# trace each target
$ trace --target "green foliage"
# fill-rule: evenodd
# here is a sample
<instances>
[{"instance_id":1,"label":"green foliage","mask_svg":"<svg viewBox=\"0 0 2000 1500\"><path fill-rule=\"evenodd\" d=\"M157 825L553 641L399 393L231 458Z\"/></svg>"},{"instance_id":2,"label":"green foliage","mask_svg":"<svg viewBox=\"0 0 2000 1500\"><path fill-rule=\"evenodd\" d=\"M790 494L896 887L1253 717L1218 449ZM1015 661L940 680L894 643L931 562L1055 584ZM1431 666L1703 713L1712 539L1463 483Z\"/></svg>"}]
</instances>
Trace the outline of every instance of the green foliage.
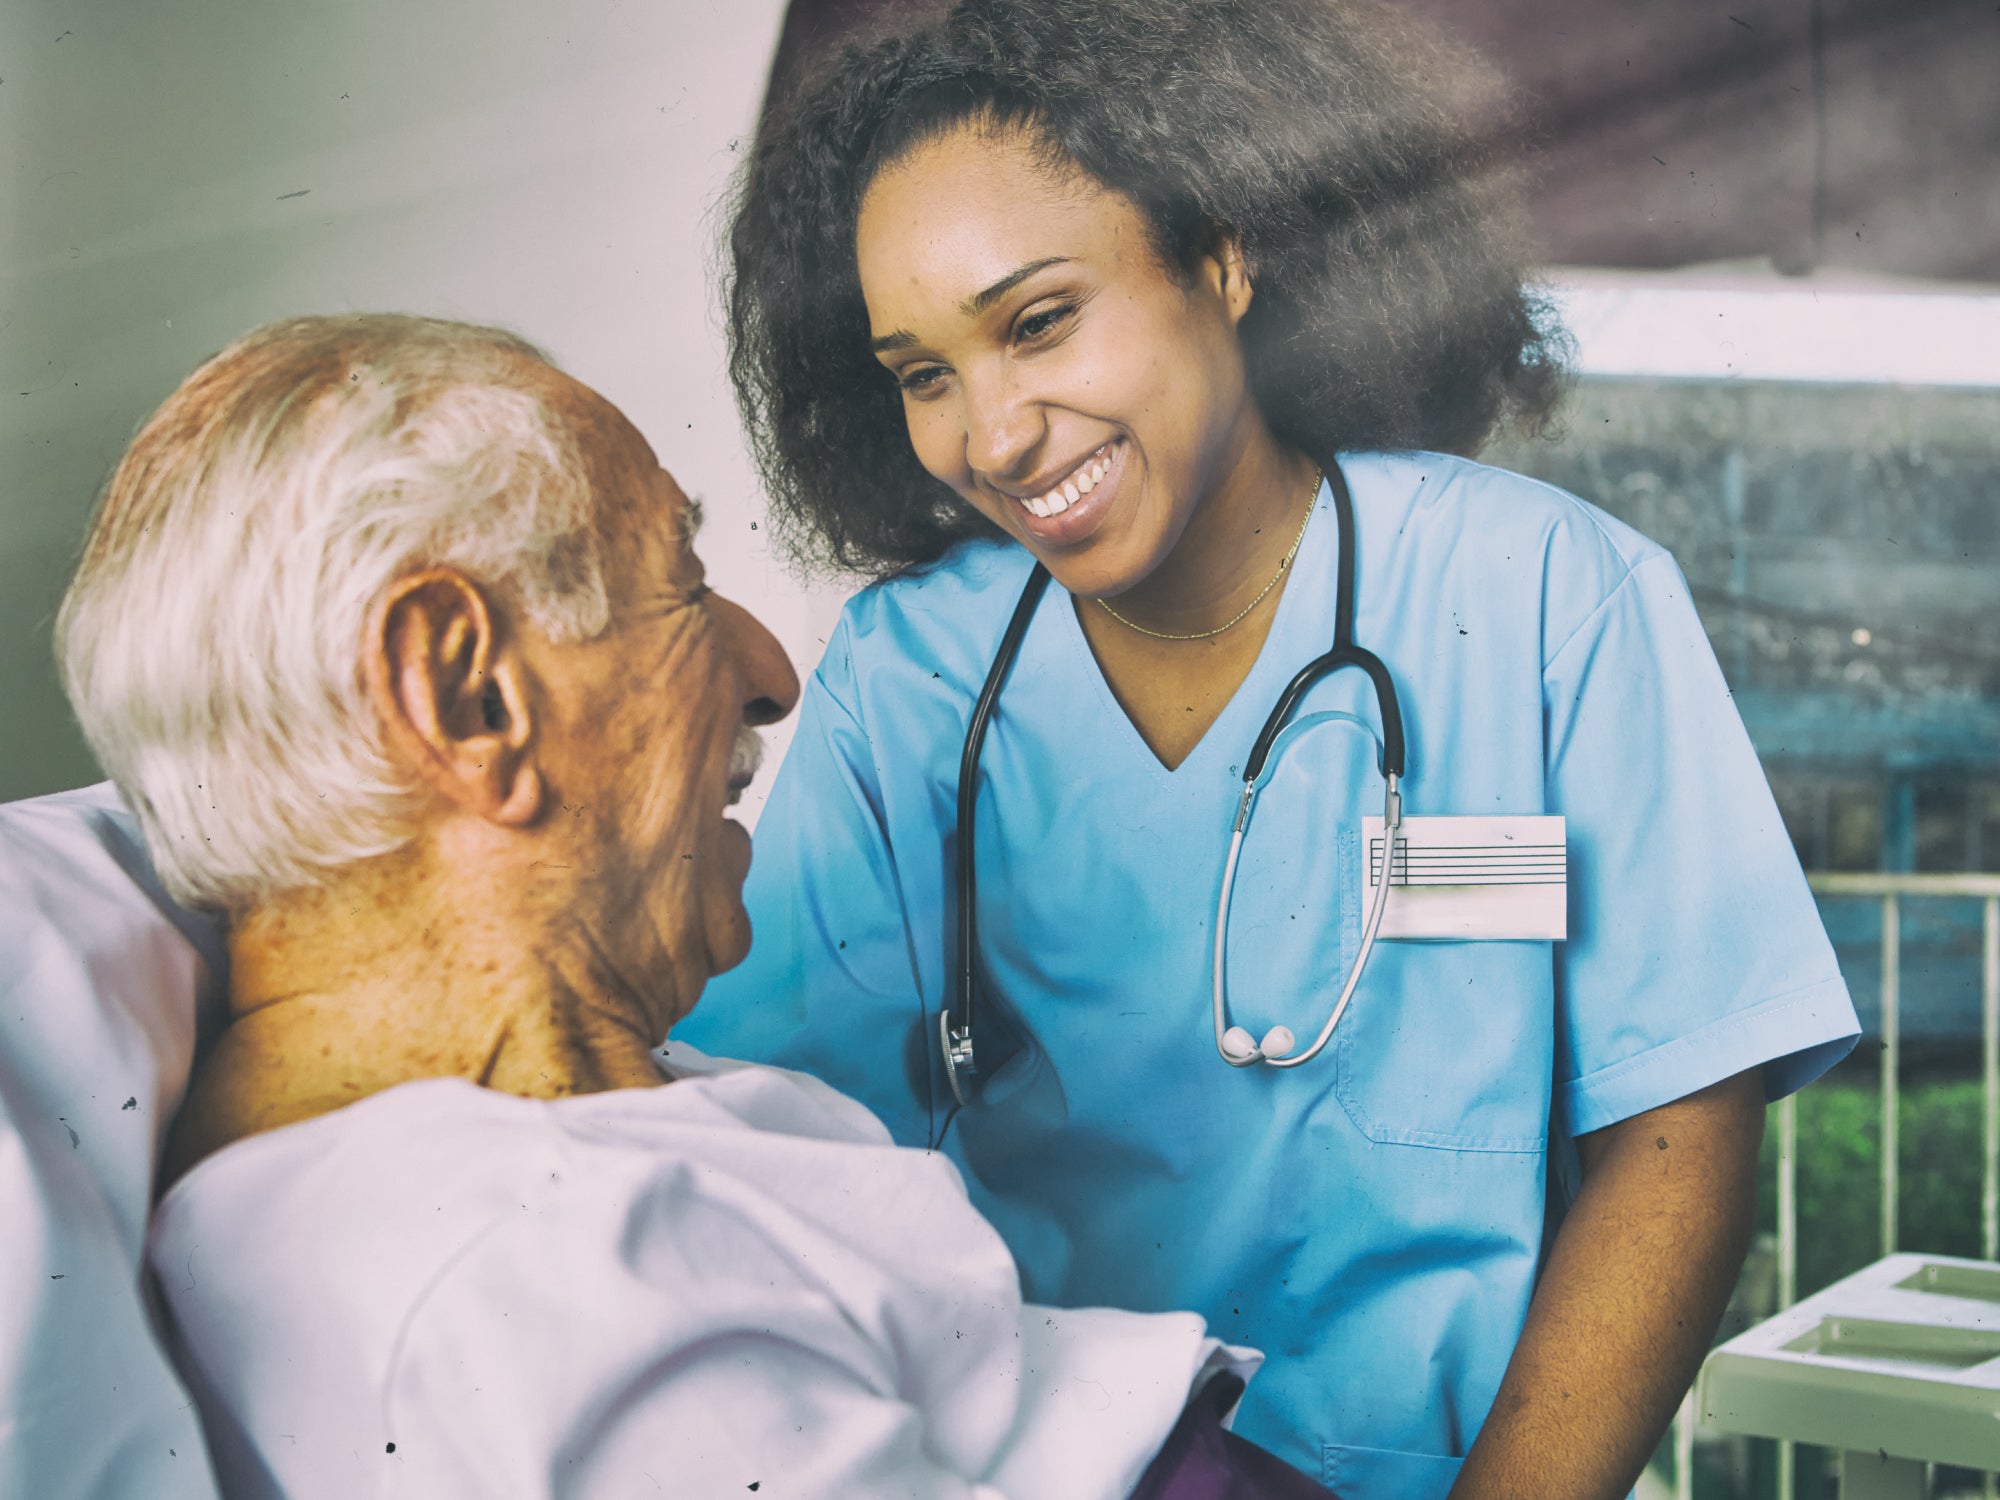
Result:
<instances>
[{"instance_id":1,"label":"green foliage","mask_svg":"<svg viewBox=\"0 0 2000 1500\"><path fill-rule=\"evenodd\" d=\"M1827 1079L1798 1095L1798 1293L1802 1298L1880 1257L1880 1097L1873 1080ZM1914 1081L1904 1087L1899 1102L1899 1249L1965 1256L1980 1255L1983 1085L1975 1080ZM1774 1231L1778 1121L1773 1107L1765 1136L1758 1227Z\"/></svg>"}]
</instances>

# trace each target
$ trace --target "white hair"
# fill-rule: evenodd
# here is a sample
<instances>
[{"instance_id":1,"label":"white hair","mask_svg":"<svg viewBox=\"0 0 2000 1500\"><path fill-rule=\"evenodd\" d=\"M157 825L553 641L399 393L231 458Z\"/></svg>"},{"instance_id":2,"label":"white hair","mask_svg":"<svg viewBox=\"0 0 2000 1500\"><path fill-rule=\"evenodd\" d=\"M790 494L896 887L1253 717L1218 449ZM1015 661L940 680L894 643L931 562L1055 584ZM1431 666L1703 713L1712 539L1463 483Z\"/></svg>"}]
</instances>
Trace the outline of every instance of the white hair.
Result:
<instances>
[{"instance_id":1,"label":"white hair","mask_svg":"<svg viewBox=\"0 0 2000 1500\"><path fill-rule=\"evenodd\" d=\"M237 912L276 892L322 882L331 871L402 847L413 834L414 789L386 758L363 679L364 632L371 607L396 580L428 565L448 565L505 594L552 640L589 639L607 627L609 606L600 553L599 465L573 415L554 409L546 357L503 330L395 315L295 318L260 328L202 365L144 425L105 489L56 624L57 654L68 694L91 747L137 813L166 889L188 905Z\"/></svg>"}]
</instances>

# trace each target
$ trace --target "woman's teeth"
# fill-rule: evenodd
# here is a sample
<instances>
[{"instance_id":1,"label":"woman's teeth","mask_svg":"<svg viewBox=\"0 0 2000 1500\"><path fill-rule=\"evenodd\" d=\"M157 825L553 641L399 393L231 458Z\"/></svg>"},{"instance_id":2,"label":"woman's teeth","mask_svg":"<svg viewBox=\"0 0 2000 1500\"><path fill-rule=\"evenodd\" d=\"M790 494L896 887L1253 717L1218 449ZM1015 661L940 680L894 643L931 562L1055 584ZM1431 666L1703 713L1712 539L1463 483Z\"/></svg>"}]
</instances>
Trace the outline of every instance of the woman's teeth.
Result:
<instances>
[{"instance_id":1,"label":"woman's teeth","mask_svg":"<svg viewBox=\"0 0 2000 1500\"><path fill-rule=\"evenodd\" d=\"M1112 445L1107 444L1094 453L1084 466L1055 488L1041 496L1022 500L1021 504L1037 517L1045 518L1062 513L1095 488L1105 477L1111 462Z\"/></svg>"}]
</instances>

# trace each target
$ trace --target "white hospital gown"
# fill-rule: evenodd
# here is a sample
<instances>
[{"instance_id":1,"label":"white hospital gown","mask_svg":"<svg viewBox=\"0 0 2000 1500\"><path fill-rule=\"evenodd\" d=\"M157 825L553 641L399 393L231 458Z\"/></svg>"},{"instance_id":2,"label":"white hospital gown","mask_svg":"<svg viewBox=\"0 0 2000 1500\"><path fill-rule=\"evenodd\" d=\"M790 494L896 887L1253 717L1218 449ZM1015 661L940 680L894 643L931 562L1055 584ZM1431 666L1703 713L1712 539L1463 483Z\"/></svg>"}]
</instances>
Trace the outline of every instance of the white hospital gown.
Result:
<instances>
[{"instance_id":1,"label":"white hospital gown","mask_svg":"<svg viewBox=\"0 0 2000 1500\"><path fill-rule=\"evenodd\" d=\"M894 1147L873 1115L835 1091L794 1073L715 1062L676 1044L671 1085L539 1103L444 1079L407 1084L313 1121L250 1138L206 1160L176 1186L156 1214L150 1252L227 1495L240 1497L745 1497L1120 1497L1130 1489L1200 1383L1218 1367L1247 1374L1256 1357L1218 1344L1194 1315L1058 1310L1022 1304L1014 1262L942 1156Z\"/></svg>"}]
</instances>

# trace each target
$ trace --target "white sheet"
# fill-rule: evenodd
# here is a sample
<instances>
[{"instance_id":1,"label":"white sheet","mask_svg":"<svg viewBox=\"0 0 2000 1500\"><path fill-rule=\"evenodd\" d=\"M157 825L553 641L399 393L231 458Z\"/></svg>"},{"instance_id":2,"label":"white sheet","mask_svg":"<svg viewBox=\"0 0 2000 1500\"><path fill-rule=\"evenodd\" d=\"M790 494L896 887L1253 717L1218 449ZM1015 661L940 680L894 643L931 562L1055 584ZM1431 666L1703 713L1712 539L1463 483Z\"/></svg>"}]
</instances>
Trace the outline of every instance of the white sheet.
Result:
<instances>
[{"instance_id":1,"label":"white sheet","mask_svg":"<svg viewBox=\"0 0 2000 1500\"><path fill-rule=\"evenodd\" d=\"M0 1495L62 1500L109 1496L212 1500L216 1492L190 1398L163 1358L139 1285L145 1221L162 1134L185 1089L200 1013L219 1009L220 934L215 927L174 909L155 885L131 816L108 785L0 806Z\"/></svg>"},{"instance_id":2,"label":"white sheet","mask_svg":"<svg viewBox=\"0 0 2000 1500\"><path fill-rule=\"evenodd\" d=\"M1013 1262L942 1156L896 1148L867 1111L816 1081L776 1070L715 1063L674 1045L671 1063L690 1075L668 1085L540 1104L441 1079L406 1085L325 1117L247 1140L204 1162L169 1195L156 1218L152 1253L232 1496L614 1496L954 1497L1117 1500L1130 1489L1200 1380L1218 1366L1250 1372L1257 1356L1220 1347L1193 1315L1056 1310L1021 1304Z\"/></svg>"}]
</instances>

